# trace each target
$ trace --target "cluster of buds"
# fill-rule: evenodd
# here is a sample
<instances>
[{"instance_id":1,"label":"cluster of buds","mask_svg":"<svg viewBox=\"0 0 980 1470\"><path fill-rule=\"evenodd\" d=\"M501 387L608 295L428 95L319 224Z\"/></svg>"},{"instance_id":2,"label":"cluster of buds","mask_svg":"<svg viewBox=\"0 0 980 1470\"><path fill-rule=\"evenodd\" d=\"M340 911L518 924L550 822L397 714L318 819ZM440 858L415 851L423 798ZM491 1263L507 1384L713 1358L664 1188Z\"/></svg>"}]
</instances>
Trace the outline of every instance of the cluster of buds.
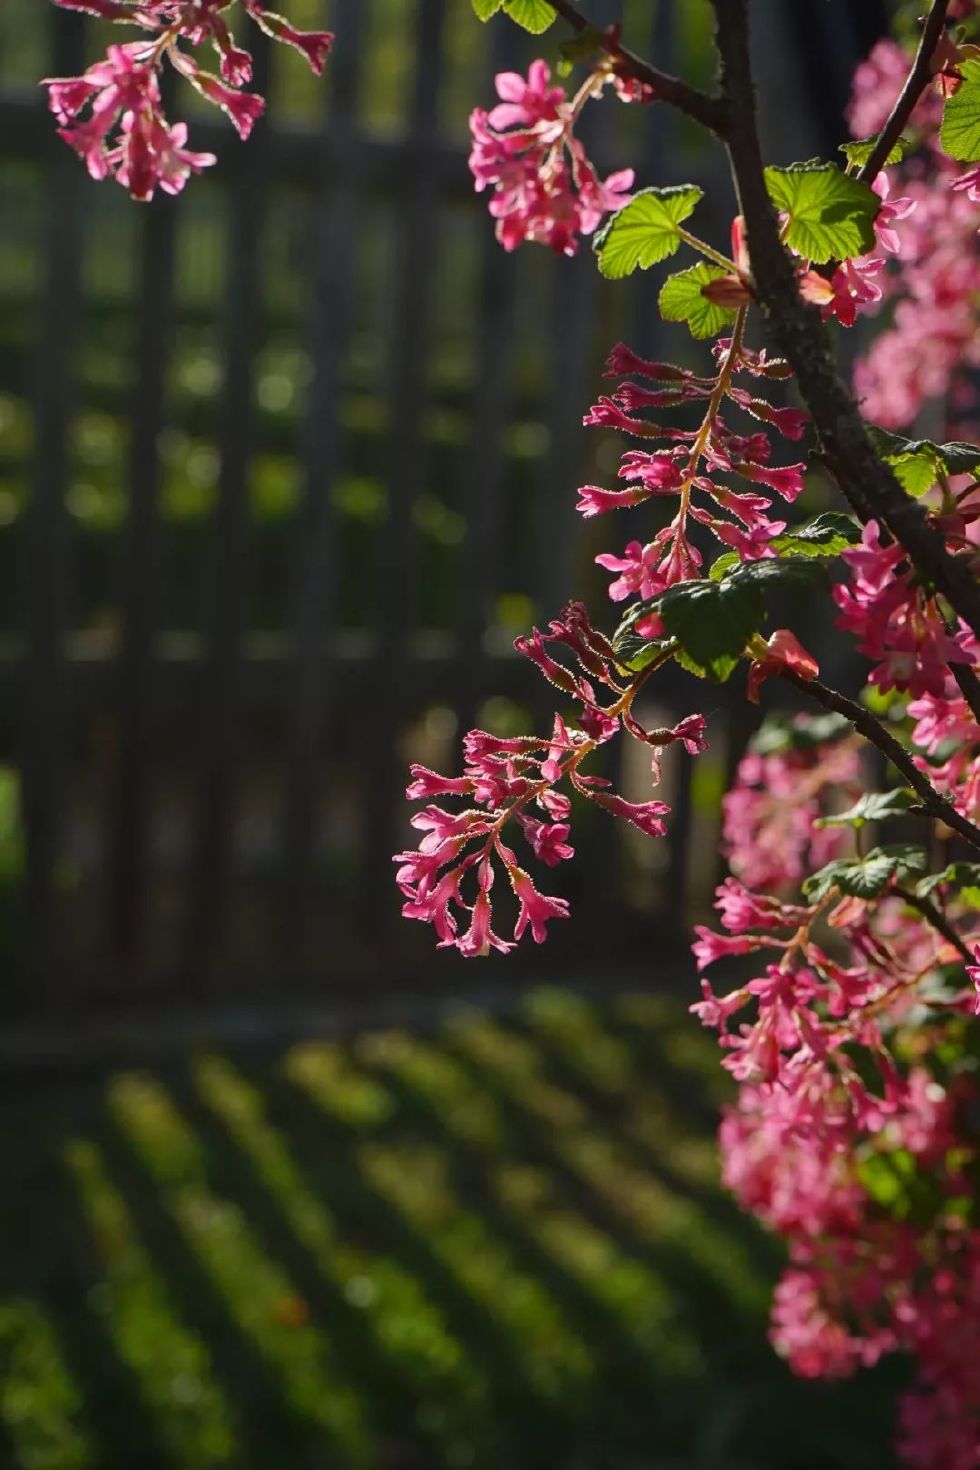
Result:
<instances>
[{"instance_id":1,"label":"cluster of buds","mask_svg":"<svg viewBox=\"0 0 980 1470\"><path fill-rule=\"evenodd\" d=\"M190 176L215 163L214 154L189 151L185 123L169 123L162 109L160 71L166 62L202 96L227 114L242 139L247 138L264 109L264 98L244 89L252 79L252 57L237 45L225 17L232 0L55 0L61 7L136 26L146 33L142 39L109 47L106 56L79 77L47 79L49 105L58 122L58 135L80 155L94 179L113 177L137 200L148 201L158 188L176 195ZM239 0L244 12L268 35L301 51L316 74L321 73L333 38L327 32L303 32L256 0ZM209 43L218 55L220 76L206 70L186 47L197 48Z\"/></svg>"},{"instance_id":2,"label":"cluster of buds","mask_svg":"<svg viewBox=\"0 0 980 1470\"><path fill-rule=\"evenodd\" d=\"M397 881L406 900L402 915L433 923L442 947L454 946L467 957L510 950L528 928L536 942L542 942L551 919L567 917L567 901L541 894L502 833L512 823L535 859L551 868L574 855L569 843L572 792L631 824L649 836L663 836L669 808L663 801L632 802L610 789L609 780L580 770L586 757L622 729L650 748L653 779L658 780L662 748L679 741L691 755L705 748L705 719L692 714L670 729L645 730L630 710L644 675L624 682L611 645L590 623L583 605L573 602L543 635L539 630L515 642L516 649L531 660L548 681L575 703L574 719L556 713L551 737L500 737L472 729L463 739L464 769L460 777L446 777L419 765L412 766L408 798L421 801L450 796L462 804L455 812L430 803L412 817L412 825L424 834L417 850L397 854ZM498 866L504 869L517 906L512 941L500 938L492 929L491 894ZM552 655L559 648L571 655L572 668Z\"/></svg>"}]
</instances>

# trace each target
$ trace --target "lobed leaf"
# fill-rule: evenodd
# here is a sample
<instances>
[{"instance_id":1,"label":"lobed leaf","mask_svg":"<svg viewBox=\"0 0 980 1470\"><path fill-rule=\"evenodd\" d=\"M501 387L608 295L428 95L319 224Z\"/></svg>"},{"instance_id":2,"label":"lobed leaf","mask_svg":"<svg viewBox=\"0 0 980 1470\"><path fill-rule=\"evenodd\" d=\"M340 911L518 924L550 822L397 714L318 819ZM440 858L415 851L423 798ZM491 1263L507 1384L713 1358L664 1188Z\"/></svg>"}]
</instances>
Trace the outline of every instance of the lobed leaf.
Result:
<instances>
[{"instance_id":1,"label":"lobed leaf","mask_svg":"<svg viewBox=\"0 0 980 1470\"><path fill-rule=\"evenodd\" d=\"M892 467L896 477L906 492L916 498L926 493L937 481L941 475L980 474L980 446L955 440L941 445L928 440L910 440L870 424L869 434L882 459Z\"/></svg>"},{"instance_id":2,"label":"lobed leaf","mask_svg":"<svg viewBox=\"0 0 980 1470\"><path fill-rule=\"evenodd\" d=\"M812 902L820 902L836 888L843 894L867 900L881 895L893 880L925 872L928 860L925 850L915 845L899 844L875 848L862 859L839 859L829 863L806 879L802 885L804 895Z\"/></svg>"},{"instance_id":3,"label":"lobed leaf","mask_svg":"<svg viewBox=\"0 0 980 1470\"><path fill-rule=\"evenodd\" d=\"M967 59L958 64L962 80L960 87L946 100L940 132L940 146L951 158L964 162L980 161L980 60Z\"/></svg>"},{"instance_id":4,"label":"lobed leaf","mask_svg":"<svg viewBox=\"0 0 980 1470\"><path fill-rule=\"evenodd\" d=\"M884 820L891 817L922 809L919 799L911 788L901 787L887 792L863 794L853 806L845 811L819 819L815 824L819 828L848 826L858 829L870 822Z\"/></svg>"},{"instance_id":5,"label":"lobed leaf","mask_svg":"<svg viewBox=\"0 0 980 1470\"><path fill-rule=\"evenodd\" d=\"M699 339L710 338L719 334L736 316L736 310L713 304L702 293L705 286L727 274L718 267L701 261L696 265L669 277L661 289L658 300L661 315L664 320L686 322L693 337Z\"/></svg>"},{"instance_id":6,"label":"lobed leaf","mask_svg":"<svg viewBox=\"0 0 980 1470\"><path fill-rule=\"evenodd\" d=\"M873 248L875 241L873 225L880 205L878 197L870 187L842 171L834 164L813 160L784 168L773 166L765 168L766 185L774 206L788 215L786 242L801 256L817 263L860 256Z\"/></svg>"},{"instance_id":7,"label":"lobed leaf","mask_svg":"<svg viewBox=\"0 0 980 1470\"><path fill-rule=\"evenodd\" d=\"M595 237L593 248L598 257L600 272L609 279L622 279L637 269L646 269L675 253L681 242L678 225L692 213L704 192L694 184L662 188L651 188L640 191L610 219Z\"/></svg>"},{"instance_id":8,"label":"lobed leaf","mask_svg":"<svg viewBox=\"0 0 980 1470\"><path fill-rule=\"evenodd\" d=\"M770 544L783 557L833 557L860 540L861 529L852 518L841 512L825 512L801 527L796 527L774 538Z\"/></svg>"},{"instance_id":9,"label":"lobed leaf","mask_svg":"<svg viewBox=\"0 0 980 1470\"><path fill-rule=\"evenodd\" d=\"M980 894L980 864L965 862L954 862L938 873L928 875L917 884L915 890L918 897L927 898L941 885L954 885L965 891L965 895ZM969 896L967 901L971 902L971 906L977 906Z\"/></svg>"},{"instance_id":10,"label":"lobed leaf","mask_svg":"<svg viewBox=\"0 0 980 1470\"><path fill-rule=\"evenodd\" d=\"M860 167L868 161L878 142L880 136L876 134L865 139L848 141L838 147L846 156L849 166ZM892 146L885 160L885 167L901 162L912 145L906 137L899 137Z\"/></svg>"}]
</instances>

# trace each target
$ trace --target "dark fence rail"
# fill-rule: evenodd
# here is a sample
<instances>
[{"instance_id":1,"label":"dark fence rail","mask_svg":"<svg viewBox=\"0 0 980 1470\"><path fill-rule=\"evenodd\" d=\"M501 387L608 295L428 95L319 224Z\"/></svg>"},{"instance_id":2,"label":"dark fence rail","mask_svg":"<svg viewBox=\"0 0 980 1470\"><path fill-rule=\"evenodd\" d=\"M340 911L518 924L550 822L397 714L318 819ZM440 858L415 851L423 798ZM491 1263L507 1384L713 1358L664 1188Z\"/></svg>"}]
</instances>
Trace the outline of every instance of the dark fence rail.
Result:
<instances>
[{"instance_id":1,"label":"dark fence rail","mask_svg":"<svg viewBox=\"0 0 980 1470\"><path fill-rule=\"evenodd\" d=\"M445 104L446 76L469 103L490 97L492 73L535 54L509 24L491 25L458 56L462 0L356 1L333 16L338 39L323 107L315 94L299 119L291 97L300 62L258 49L259 76L273 96L269 116L244 149L209 118L192 118L194 144L219 153L219 167L180 198L137 209L108 185L97 189L58 141L28 76L0 76L0 566L10 587L0 594L0 750L19 780L24 862L8 905L3 1006L29 1011L127 999L202 998L416 980L460 984L460 967L398 917L389 856L410 834L400 790L409 758L451 764L461 728L546 719L550 698L509 649L514 633L587 585L603 596L589 566L599 543L572 511L575 484L615 473L613 441L580 429L607 347L619 337L656 353L658 331L649 282L609 290L587 257L561 262L530 249L508 258L494 245L484 205L469 193L463 104ZM649 953L705 902L717 872L718 792L747 732L727 693L665 677L654 696L664 717L708 704L713 750L695 768L678 756L664 777L677 814L668 843L639 842L581 813L574 871L559 876L576 916L550 952L559 965ZM850 66L881 25L878 8L827 4L802 23L795 6L768 5L760 28L762 72L782 79L785 114L768 119L781 158L826 149L799 97L818 96L817 117L832 131ZM635 161L641 180L723 182L722 165L660 111L605 109L590 144L609 166ZM702 65L708 50L700 5L628 4L632 33L667 65ZM29 0L22 25L47 35L46 73L74 74L95 56L94 26ZM380 16L397 19L408 76L396 132L371 123ZM706 201L707 229L725 238L724 189ZM639 793L649 775L627 752L616 778ZM595 4L597 19L613 19L620 7Z\"/></svg>"}]
</instances>

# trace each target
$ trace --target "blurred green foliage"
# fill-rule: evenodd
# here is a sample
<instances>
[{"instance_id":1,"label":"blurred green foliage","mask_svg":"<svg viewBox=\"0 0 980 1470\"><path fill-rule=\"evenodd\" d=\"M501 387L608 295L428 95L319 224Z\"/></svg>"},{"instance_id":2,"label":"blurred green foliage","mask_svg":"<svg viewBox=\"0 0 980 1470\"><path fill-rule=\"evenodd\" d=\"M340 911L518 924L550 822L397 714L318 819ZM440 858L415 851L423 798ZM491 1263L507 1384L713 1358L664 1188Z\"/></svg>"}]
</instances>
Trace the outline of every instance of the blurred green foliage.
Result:
<instances>
[{"instance_id":1,"label":"blurred green foliage","mask_svg":"<svg viewBox=\"0 0 980 1470\"><path fill-rule=\"evenodd\" d=\"M675 999L627 994L596 1003L563 991L535 991L510 1019L471 1007L422 1032L405 1026L298 1043L278 1055L242 1057L209 1049L156 1068L20 1084L19 1125L0 1139L7 1196L19 1204L0 1217L0 1464L17 1470L315 1470L456 1470L852 1470L887 1470L891 1385L886 1371L847 1385L797 1383L765 1344L766 1305L779 1252L719 1189L712 1140L719 1074L715 1049Z\"/></svg>"}]
</instances>

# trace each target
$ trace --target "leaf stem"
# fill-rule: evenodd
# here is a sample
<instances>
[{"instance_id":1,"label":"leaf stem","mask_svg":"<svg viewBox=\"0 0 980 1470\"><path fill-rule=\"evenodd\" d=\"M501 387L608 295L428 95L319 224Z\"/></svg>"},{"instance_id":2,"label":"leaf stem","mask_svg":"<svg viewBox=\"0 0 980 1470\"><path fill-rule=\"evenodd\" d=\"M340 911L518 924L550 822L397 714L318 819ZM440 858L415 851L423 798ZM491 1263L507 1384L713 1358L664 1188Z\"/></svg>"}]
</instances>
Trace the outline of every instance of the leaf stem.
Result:
<instances>
[{"instance_id":1,"label":"leaf stem","mask_svg":"<svg viewBox=\"0 0 980 1470\"><path fill-rule=\"evenodd\" d=\"M678 225L677 230L680 237L684 242L729 273L734 274L736 270L734 262L697 237Z\"/></svg>"}]
</instances>

